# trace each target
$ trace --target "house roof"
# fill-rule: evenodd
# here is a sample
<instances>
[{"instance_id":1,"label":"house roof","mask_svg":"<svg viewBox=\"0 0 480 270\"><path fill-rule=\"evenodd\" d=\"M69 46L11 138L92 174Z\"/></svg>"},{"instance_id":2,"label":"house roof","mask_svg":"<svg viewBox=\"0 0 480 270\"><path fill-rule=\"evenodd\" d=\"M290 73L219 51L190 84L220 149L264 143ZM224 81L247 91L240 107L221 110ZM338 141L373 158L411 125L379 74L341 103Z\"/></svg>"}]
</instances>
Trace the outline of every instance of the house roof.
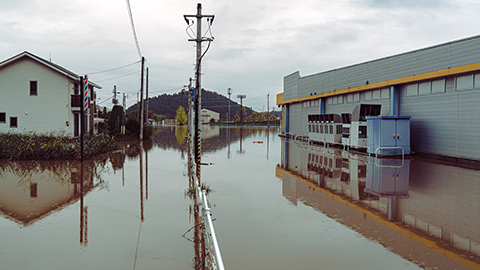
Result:
<instances>
[{"instance_id":1,"label":"house roof","mask_svg":"<svg viewBox=\"0 0 480 270\"><path fill-rule=\"evenodd\" d=\"M0 69L22 58L27 57L41 64L50 68L55 71L64 75L74 80L79 80L80 76L73 72L59 65L47 60L33 54L27 51L25 51L21 53L1 62L0 63ZM89 84L97 88L101 89L102 87L90 81L89 80Z\"/></svg>"}]
</instances>

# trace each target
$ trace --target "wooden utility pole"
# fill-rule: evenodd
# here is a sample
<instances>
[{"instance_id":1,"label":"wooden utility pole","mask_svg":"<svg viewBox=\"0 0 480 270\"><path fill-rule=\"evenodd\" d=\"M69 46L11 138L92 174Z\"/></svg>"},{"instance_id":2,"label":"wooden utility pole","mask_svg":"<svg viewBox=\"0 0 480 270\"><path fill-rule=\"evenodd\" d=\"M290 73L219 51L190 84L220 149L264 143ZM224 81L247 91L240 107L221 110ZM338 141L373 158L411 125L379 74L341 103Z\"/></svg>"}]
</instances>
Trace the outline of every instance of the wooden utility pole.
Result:
<instances>
[{"instance_id":1,"label":"wooden utility pole","mask_svg":"<svg viewBox=\"0 0 480 270\"><path fill-rule=\"evenodd\" d=\"M269 92L267 95L267 124L268 128L270 124L270 119L269 104Z\"/></svg>"},{"instance_id":2,"label":"wooden utility pole","mask_svg":"<svg viewBox=\"0 0 480 270\"><path fill-rule=\"evenodd\" d=\"M146 71L146 93L145 106L146 110L145 117L145 122L148 123L148 109L149 105L148 96L149 78L149 69L147 66Z\"/></svg>"},{"instance_id":3,"label":"wooden utility pole","mask_svg":"<svg viewBox=\"0 0 480 270\"><path fill-rule=\"evenodd\" d=\"M143 130L144 126L143 113L143 95L144 77L144 65L145 59L146 58L142 57L141 70L141 78L140 97L140 105L139 112L140 118L139 116L140 126L140 140L143 140Z\"/></svg>"}]
</instances>

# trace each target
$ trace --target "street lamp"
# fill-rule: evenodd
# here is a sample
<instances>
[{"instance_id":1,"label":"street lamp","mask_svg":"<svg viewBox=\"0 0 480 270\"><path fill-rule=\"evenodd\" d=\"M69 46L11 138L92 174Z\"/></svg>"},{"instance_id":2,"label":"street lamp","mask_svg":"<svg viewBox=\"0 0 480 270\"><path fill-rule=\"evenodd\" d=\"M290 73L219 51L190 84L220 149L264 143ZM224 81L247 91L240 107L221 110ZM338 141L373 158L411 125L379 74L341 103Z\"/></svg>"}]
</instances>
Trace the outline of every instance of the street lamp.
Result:
<instances>
[{"instance_id":1,"label":"street lamp","mask_svg":"<svg viewBox=\"0 0 480 270\"><path fill-rule=\"evenodd\" d=\"M243 125L243 110L242 112L243 106L242 104L243 98L246 98L246 95L237 95L237 98L240 98L240 103L241 101L240 107L240 111L241 125Z\"/></svg>"},{"instance_id":2,"label":"street lamp","mask_svg":"<svg viewBox=\"0 0 480 270\"><path fill-rule=\"evenodd\" d=\"M228 91L229 99L228 115L228 122L230 125L230 107L231 95L233 90L230 88L228 88L227 91Z\"/></svg>"}]
</instances>

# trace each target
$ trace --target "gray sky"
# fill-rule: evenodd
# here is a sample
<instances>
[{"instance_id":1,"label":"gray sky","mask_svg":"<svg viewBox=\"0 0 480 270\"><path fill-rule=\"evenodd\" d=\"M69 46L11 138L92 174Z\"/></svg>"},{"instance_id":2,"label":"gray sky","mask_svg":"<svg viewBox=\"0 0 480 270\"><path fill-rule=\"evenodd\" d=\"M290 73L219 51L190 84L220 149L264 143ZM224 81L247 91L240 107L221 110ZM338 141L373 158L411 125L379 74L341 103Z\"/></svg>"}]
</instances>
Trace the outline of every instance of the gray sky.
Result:
<instances>
[{"instance_id":1,"label":"gray sky","mask_svg":"<svg viewBox=\"0 0 480 270\"><path fill-rule=\"evenodd\" d=\"M274 106L276 94L282 93L283 77L298 70L303 76L434 45L479 34L480 16L480 2L475 0L300 0L296 1L286 0L209 0L202 2L204 14L216 15L211 31L215 39L204 58L202 68L202 87L227 96L228 87L233 89L232 99L237 101L236 94L246 94L245 105L257 110L266 110L268 93L270 93L270 108ZM126 0L2 0L0 12L0 62L23 51L29 51L41 57L48 59L80 75L88 74L90 79L104 87L97 93L104 105L111 107L112 88L115 84L118 90L129 94L128 107L137 101L137 93L140 88L140 65L136 64L126 68L104 73L92 74L137 62L139 57L132 34ZM185 0L130 0L131 7L140 48L150 72L150 96L178 92L194 74L195 53L194 42L188 42L187 25L182 15L196 13L197 1Z\"/></svg>"}]
</instances>

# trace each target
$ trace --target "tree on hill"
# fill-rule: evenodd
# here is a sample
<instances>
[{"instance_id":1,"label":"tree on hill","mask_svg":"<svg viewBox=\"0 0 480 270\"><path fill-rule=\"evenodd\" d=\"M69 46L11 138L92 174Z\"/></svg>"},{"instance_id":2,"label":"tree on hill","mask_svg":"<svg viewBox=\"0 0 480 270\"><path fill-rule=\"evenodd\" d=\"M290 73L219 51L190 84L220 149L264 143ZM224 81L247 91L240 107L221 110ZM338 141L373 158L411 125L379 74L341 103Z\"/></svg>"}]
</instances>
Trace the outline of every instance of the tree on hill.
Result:
<instances>
[{"instance_id":1,"label":"tree on hill","mask_svg":"<svg viewBox=\"0 0 480 270\"><path fill-rule=\"evenodd\" d=\"M262 113L259 113L258 116L258 122L264 122L265 120Z\"/></svg>"},{"instance_id":2,"label":"tree on hill","mask_svg":"<svg viewBox=\"0 0 480 270\"><path fill-rule=\"evenodd\" d=\"M179 93L169 94L163 94L156 97L152 97L148 99L149 105L149 109L158 115L164 115L168 118L171 119L175 117L177 108L181 106L188 109L188 103L191 97L189 92L184 93L180 92ZM229 101L228 97L218 94L218 93L206 90L202 90L202 108L204 108L220 113L220 115L228 115ZM233 100L230 101L230 107L232 115L239 112L240 105ZM138 109L140 103L136 103L127 109L127 114ZM254 111L250 108L244 107L249 115Z\"/></svg>"}]
</instances>

